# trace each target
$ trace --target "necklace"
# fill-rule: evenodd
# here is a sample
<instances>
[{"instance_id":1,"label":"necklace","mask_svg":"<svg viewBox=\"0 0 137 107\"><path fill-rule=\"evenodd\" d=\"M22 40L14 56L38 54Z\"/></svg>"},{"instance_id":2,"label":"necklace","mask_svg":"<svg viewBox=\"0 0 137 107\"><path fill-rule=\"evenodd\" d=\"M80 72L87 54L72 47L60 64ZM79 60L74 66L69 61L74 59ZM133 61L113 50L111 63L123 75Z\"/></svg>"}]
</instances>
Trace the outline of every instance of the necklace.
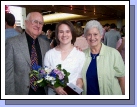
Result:
<instances>
[{"instance_id":1,"label":"necklace","mask_svg":"<svg viewBox=\"0 0 137 107\"><path fill-rule=\"evenodd\" d=\"M97 55L98 56L100 54L92 54L92 58L95 59Z\"/></svg>"},{"instance_id":2,"label":"necklace","mask_svg":"<svg viewBox=\"0 0 137 107\"><path fill-rule=\"evenodd\" d=\"M96 55L93 55L93 59L95 59L98 54L94 54Z\"/></svg>"}]
</instances>

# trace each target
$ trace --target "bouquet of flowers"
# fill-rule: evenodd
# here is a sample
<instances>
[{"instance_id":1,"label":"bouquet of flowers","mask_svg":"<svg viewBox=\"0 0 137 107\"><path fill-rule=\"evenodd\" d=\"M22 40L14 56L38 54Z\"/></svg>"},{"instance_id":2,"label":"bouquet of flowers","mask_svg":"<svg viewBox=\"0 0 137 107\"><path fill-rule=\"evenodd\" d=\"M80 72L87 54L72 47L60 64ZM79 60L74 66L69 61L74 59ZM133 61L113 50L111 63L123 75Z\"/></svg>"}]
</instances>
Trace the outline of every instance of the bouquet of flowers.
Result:
<instances>
[{"instance_id":1,"label":"bouquet of flowers","mask_svg":"<svg viewBox=\"0 0 137 107\"><path fill-rule=\"evenodd\" d=\"M61 64L58 64L56 67L56 69L50 69L52 68L45 66L47 67L43 68L42 67L37 65L33 66L33 69L30 74L30 78L33 76L37 77L37 79L38 80L34 81L34 85L36 85L36 83L39 87L43 87L47 85L48 84L49 84L55 87L56 88L60 86L65 87L67 86L68 81L68 77L70 74L70 73L66 71L67 70L61 68Z\"/></svg>"}]
</instances>

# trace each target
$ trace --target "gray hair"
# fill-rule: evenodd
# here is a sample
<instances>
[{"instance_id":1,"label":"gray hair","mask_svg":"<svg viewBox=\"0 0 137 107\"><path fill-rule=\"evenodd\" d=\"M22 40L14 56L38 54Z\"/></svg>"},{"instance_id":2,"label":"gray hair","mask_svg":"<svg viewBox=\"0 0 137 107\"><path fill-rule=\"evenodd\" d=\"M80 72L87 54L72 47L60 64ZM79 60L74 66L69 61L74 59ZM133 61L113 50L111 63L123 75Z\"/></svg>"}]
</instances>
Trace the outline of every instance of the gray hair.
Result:
<instances>
[{"instance_id":1,"label":"gray hair","mask_svg":"<svg viewBox=\"0 0 137 107\"><path fill-rule=\"evenodd\" d=\"M26 20L29 20L31 15L31 13L29 13L26 18Z\"/></svg>"},{"instance_id":2,"label":"gray hair","mask_svg":"<svg viewBox=\"0 0 137 107\"><path fill-rule=\"evenodd\" d=\"M92 21L87 22L84 29L84 35L86 36L87 31L92 28L97 28L99 31L102 37L103 33L103 28L101 24L99 24L101 23L95 20L90 20Z\"/></svg>"},{"instance_id":3,"label":"gray hair","mask_svg":"<svg viewBox=\"0 0 137 107\"><path fill-rule=\"evenodd\" d=\"M35 13L37 13L42 14L38 12L31 12L29 13L28 14L26 18L26 20L27 20L31 19L29 18L33 16L30 16Z\"/></svg>"}]
</instances>

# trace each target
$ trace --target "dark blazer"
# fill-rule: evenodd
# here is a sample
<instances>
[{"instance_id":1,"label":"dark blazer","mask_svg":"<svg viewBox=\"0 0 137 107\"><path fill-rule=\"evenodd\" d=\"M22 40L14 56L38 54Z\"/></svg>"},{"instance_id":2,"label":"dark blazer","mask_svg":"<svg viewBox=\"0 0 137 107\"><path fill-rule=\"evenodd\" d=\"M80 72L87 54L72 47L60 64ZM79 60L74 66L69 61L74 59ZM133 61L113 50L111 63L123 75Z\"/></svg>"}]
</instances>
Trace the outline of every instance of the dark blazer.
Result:
<instances>
[{"instance_id":1,"label":"dark blazer","mask_svg":"<svg viewBox=\"0 0 137 107\"><path fill-rule=\"evenodd\" d=\"M24 33L20 35L6 40L5 49L5 94L12 95L28 95L29 89L29 78L30 68L31 64L29 51L28 46L28 45L25 33ZM50 48L49 42L47 42L41 38L38 37L38 39L42 56L42 64L44 59L45 54Z\"/></svg>"}]
</instances>

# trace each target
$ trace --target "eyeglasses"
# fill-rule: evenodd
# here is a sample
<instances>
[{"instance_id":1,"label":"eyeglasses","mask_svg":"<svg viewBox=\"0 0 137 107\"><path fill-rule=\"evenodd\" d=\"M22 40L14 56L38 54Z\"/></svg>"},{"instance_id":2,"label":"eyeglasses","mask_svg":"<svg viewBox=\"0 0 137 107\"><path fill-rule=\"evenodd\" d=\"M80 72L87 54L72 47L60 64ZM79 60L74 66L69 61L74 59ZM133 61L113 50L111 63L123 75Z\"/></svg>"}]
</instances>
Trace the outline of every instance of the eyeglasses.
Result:
<instances>
[{"instance_id":1,"label":"eyeglasses","mask_svg":"<svg viewBox=\"0 0 137 107\"><path fill-rule=\"evenodd\" d=\"M37 20L28 20L32 22L32 24L36 25L40 24L38 25L42 26L44 25L44 22L41 22Z\"/></svg>"}]
</instances>

